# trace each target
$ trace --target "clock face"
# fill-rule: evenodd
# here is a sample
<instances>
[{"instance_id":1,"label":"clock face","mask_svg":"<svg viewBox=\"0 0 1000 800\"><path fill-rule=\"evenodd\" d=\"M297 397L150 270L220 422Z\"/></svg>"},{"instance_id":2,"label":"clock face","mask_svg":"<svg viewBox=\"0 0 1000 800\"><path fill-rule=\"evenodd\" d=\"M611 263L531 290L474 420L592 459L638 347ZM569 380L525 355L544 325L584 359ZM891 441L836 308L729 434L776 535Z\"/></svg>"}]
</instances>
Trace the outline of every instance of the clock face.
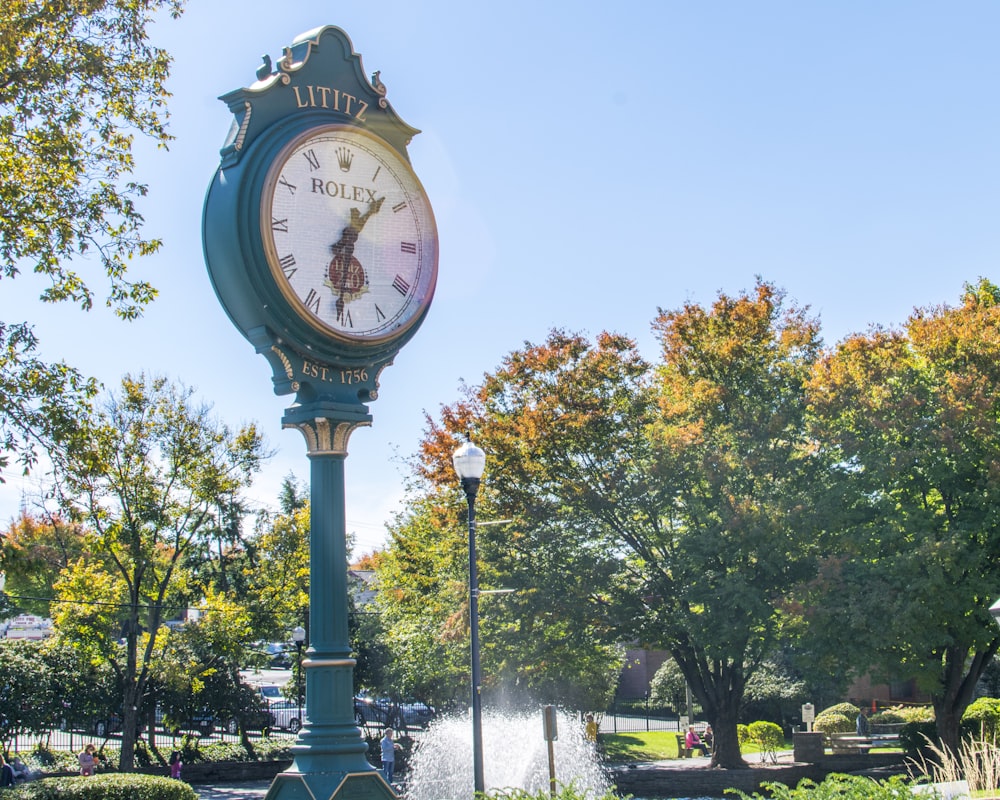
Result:
<instances>
[{"instance_id":1,"label":"clock face","mask_svg":"<svg viewBox=\"0 0 1000 800\"><path fill-rule=\"evenodd\" d=\"M333 125L313 129L293 139L279 154L266 177L261 205L261 231L270 272L285 298L302 318L324 335L351 342L374 343L390 340L406 332L421 316L431 300L436 283L438 254L436 229L430 204L419 181L405 161L381 140L357 128Z\"/></svg>"}]
</instances>

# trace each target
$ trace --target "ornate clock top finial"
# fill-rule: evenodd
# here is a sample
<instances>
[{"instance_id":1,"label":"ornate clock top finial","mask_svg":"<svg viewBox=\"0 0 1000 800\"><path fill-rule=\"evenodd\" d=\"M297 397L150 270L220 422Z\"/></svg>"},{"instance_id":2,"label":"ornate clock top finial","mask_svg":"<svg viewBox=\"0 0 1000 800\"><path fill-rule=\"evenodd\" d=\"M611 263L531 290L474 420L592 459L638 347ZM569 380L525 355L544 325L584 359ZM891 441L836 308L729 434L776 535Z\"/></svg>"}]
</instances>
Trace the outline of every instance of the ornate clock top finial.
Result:
<instances>
[{"instance_id":1,"label":"ornate clock top finial","mask_svg":"<svg viewBox=\"0 0 1000 800\"><path fill-rule=\"evenodd\" d=\"M257 68L256 75L258 80L262 81L271 75L272 65L271 57L267 54L263 54L262 57L262 64Z\"/></svg>"}]
</instances>

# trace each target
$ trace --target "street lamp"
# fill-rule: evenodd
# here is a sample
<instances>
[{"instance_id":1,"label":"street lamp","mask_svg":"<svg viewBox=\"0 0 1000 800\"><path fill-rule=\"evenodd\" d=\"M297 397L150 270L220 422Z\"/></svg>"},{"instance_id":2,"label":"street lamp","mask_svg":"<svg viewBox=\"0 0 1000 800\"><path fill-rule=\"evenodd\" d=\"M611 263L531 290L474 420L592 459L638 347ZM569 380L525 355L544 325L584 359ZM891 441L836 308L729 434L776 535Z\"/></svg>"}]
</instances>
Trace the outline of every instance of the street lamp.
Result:
<instances>
[{"instance_id":1,"label":"street lamp","mask_svg":"<svg viewBox=\"0 0 1000 800\"><path fill-rule=\"evenodd\" d=\"M296 685L297 707L297 717L300 727L302 726L302 649L306 634L305 629L301 626L296 626L292 632L292 639L295 645L297 654L297 674Z\"/></svg>"},{"instance_id":2,"label":"street lamp","mask_svg":"<svg viewBox=\"0 0 1000 800\"><path fill-rule=\"evenodd\" d=\"M453 464L465 492L468 504L469 566L470 601L471 676L473 731L474 789L476 796L485 792L483 759L480 652L479 644L478 581L476 543L475 500L485 466L486 457L484 451L473 444L470 440L461 445L453 454Z\"/></svg>"}]
</instances>

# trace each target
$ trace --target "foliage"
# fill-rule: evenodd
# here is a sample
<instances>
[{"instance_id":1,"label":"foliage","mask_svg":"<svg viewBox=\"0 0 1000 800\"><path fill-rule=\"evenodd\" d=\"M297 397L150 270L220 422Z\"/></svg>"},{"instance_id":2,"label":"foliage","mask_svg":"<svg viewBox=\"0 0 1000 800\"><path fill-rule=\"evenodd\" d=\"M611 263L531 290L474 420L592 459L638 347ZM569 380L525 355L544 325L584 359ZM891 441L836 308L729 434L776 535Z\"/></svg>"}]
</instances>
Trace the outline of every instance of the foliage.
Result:
<instances>
[{"instance_id":1,"label":"foliage","mask_svg":"<svg viewBox=\"0 0 1000 800\"><path fill-rule=\"evenodd\" d=\"M522 789L514 788L508 788L487 792L485 797L495 800L621 800L614 792L610 791L601 796L594 795L590 789L578 789L573 783L567 784L557 783L555 794L550 793L549 789L539 790L533 793Z\"/></svg>"},{"instance_id":2,"label":"foliage","mask_svg":"<svg viewBox=\"0 0 1000 800\"><path fill-rule=\"evenodd\" d=\"M682 672L676 662L671 658L663 662L650 681L650 700L657 704L668 706L674 709L684 709L686 690L686 681Z\"/></svg>"},{"instance_id":3,"label":"foliage","mask_svg":"<svg viewBox=\"0 0 1000 800\"><path fill-rule=\"evenodd\" d=\"M834 705L824 709L817 714L813 723L813 730L829 733L847 733L856 731L856 719L861 710L856 706L847 702Z\"/></svg>"},{"instance_id":4,"label":"foliage","mask_svg":"<svg viewBox=\"0 0 1000 800\"><path fill-rule=\"evenodd\" d=\"M780 726L772 722L766 721L754 721L747 726L747 741L756 745L761 754L761 761L769 760L773 763L777 763L777 752L784 744L784 735Z\"/></svg>"},{"instance_id":5,"label":"foliage","mask_svg":"<svg viewBox=\"0 0 1000 800\"><path fill-rule=\"evenodd\" d=\"M832 774L819 783L809 779L803 779L796 787L792 788L772 781L762 785L766 793L755 793L751 795L739 790L729 789L728 793L736 795L743 800L910 800L913 796L909 780L902 776L896 775L884 781L878 781L871 778L854 775Z\"/></svg>"},{"instance_id":6,"label":"foliage","mask_svg":"<svg viewBox=\"0 0 1000 800\"><path fill-rule=\"evenodd\" d=\"M899 745L910 758L928 758L933 757L927 744L938 745L940 741L937 727L934 721L920 721L906 723L899 731Z\"/></svg>"},{"instance_id":7,"label":"foliage","mask_svg":"<svg viewBox=\"0 0 1000 800\"><path fill-rule=\"evenodd\" d=\"M210 407L192 401L193 390L170 384L165 378L124 377L119 395L108 395L104 403L80 423L56 460L62 500L66 513L92 530L95 550L69 566L55 587L62 601L53 619L61 636L89 654L96 662L107 660L116 671L122 691L123 725L121 769L131 771L137 723L166 634L165 620L204 595L205 587L192 586L190 568L201 563L216 536L229 527L231 510L267 455L262 438L252 424L234 432L211 417Z\"/></svg>"},{"instance_id":8,"label":"foliage","mask_svg":"<svg viewBox=\"0 0 1000 800\"><path fill-rule=\"evenodd\" d=\"M911 774L920 777L925 777L935 783L941 783L966 780L974 797L978 793L992 794L1000 784L1000 749L993 740L967 738L963 739L958 751L952 752L927 739L925 749L917 758L908 762L908 768Z\"/></svg>"},{"instance_id":9,"label":"foliage","mask_svg":"<svg viewBox=\"0 0 1000 800\"><path fill-rule=\"evenodd\" d=\"M44 617L50 617L49 602L53 595L52 588L61 571L86 554L94 544L83 527L72 523L57 514L46 514L40 517L25 515L14 521L2 537L3 545L0 555L0 566L6 577L5 591L19 609Z\"/></svg>"},{"instance_id":10,"label":"foliage","mask_svg":"<svg viewBox=\"0 0 1000 800\"><path fill-rule=\"evenodd\" d=\"M95 300L94 282L107 281L105 304L124 320L135 319L157 293L146 281L129 277L131 259L157 251L160 241L143 237L138 200L146 195L147 187L133 180L133 140L137 133L164 147L169 140L165 108L170 57L148 42L147 27L159 10L179 17L183 0L93 0L84 4L62 0L7 0L0 22L3 57L0 61L0 278L12 279L25 269L43 280L42 302L70 301L89 311ZM44 450L71 428L78 412L85 411L98 386L63 362L46 364L34 355L38 342L27 322L1 321L0 326L0 395L5 399L0 420L0 475L13 453L26 470L35 465L40 445ZM86 278L74 261L89 268L98 263L102 276Z\"/></svg>"},{"instance_id":11,"label":"foliage","mask_svg":"<svg viewBox=\"0 0 1000 800\"><path fill-rule=\"evenodd\" d=\"M987 611L1000 581L1000 527L995 513L1000 497L1000 317L1000 288L982 278L975 286L967 284L959 306L917 309L901 330L876 329L849 337L818 362L809 383L813 434L820 458L831 465L831 489L816 501L829 511L829 529L837 532L835 541L830 541L818 580L802 600L812 629L838 659L885 679L902 665L931 696L942 743L955 750L962 712L974 697L976 683L1000 646L1000 632Z\"/></svg>"},{"instance_id":12,"label":"foliage","mask_svg":"<svg viewBox=\"0 0 1000 800\"><path fill-rule=\"evenodd\" d=\"M156 776L132 774L99 774L88 777L84 776L44 778L19 785L6 795L11 800L196 800L198 795L192 787L182 781Z\"/></svg>"},{"instance_id":13,"label":"foliage","mask_svg":"<svg viewBox=\"0 0 1000 800\"><path fill-rule=\"evenodd\" d=\"M975 738L988 742L995 741L1000 730L1000 699L988 697L980 697L967 707L962 718L962 731Z\"/></svg>"}]
</instances>

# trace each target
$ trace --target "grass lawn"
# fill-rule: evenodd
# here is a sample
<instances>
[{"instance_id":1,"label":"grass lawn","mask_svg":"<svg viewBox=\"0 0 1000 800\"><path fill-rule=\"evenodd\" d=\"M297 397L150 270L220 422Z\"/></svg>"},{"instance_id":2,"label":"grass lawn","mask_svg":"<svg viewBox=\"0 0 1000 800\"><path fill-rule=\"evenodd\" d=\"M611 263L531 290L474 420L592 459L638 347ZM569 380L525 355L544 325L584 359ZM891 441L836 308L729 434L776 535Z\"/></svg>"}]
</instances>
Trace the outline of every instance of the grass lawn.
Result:
<instances>
[{"instance_id":1,"label":"grass lawn","mask_svg":"<svg viewBox=\"0 0 1000 800\"><path fill-rule=\"evenodd\" d=\"M678 758L677 733L669 731L656 731L608 734L599 734L599 743L604 753L606 760L618 763L625 763L635 761L655 761ZM759 752L759 748L746 743L741 751L746 755ZM784 748L791 749L791 743L786 741Z\"/></svg>"}]
</instances>

